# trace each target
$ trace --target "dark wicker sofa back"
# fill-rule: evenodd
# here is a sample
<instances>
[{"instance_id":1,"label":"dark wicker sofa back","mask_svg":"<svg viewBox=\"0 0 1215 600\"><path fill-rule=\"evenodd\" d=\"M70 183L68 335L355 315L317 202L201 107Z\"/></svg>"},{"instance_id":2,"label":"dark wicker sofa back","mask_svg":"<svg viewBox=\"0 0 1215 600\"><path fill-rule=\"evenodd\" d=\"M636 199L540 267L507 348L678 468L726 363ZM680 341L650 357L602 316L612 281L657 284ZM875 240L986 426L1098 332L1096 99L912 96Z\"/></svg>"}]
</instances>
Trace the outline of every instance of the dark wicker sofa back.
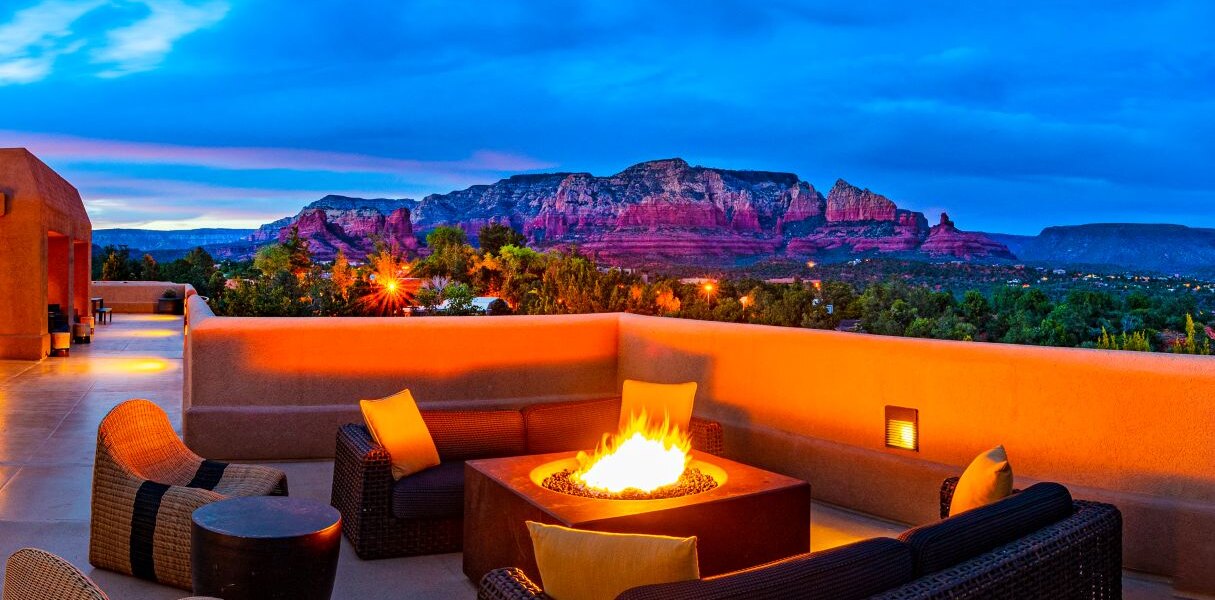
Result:
<instances>
[{"instance_id":1,"label":"dark wicker sofa back","mask_svg":"<svg viewBox=\"0 0 1215 600\"><path fill-rule=\"evenodd\" d=\"M942 570L1027 535L1068 517L1073 511L1073 500L1067 489L1058 483L1040 483L1023 491L988 505L970 510L938 522L910 529L898 537L910 545L914 552L917 576Z\"/></svg>"},{"instance_id":2,"label":"dark wicker sofa back","mask_svg":"<svg viewBox=\"0 0 1215 600\"><path fill-rule=\"evenodd\" d=\"M809 600L859 600L888 589L910 582L913 578L913 564L910 546L889 538L874 538L836 548L799 556L725 575L692 581L643 586L627 590L616 600L780 600L794 598Z\"/></svg>"},{"instance_id":3,"label":"dark wicker sofa back","mask_svg":"<svg viewBox=\"0 0 1215 600\"><path fill-rule=\"evenodd\" d=\"M526 434L522 415L516 410L488 410L470 411L460 410L456 411L422 411L422 416L434 441L442 461L461 461L469 459L522 455L526 447Z\"/></svg>"}]
</instances>

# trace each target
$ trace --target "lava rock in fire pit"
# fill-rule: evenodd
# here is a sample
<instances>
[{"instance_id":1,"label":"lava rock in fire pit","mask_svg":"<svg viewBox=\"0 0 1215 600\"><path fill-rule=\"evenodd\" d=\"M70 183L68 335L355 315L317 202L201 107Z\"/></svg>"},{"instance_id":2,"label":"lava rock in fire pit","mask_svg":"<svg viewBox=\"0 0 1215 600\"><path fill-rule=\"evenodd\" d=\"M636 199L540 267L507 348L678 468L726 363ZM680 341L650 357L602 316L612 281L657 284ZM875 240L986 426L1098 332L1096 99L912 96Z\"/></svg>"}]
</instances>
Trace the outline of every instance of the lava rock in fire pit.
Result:
<instances>
[{"instance_id":1,"label":"lava rock in fire pit","mask_svg":"<svg viewBox=\"0 0 1215 600\"><path fill-rule=\"evenodd\" d=\"M573 469L566 469L553 474L543 480L542 485L547 489L571 495L600 499L619 500L647 500L673 498L696 494L711 490L718 486L716 479L693 467L685 470L676 483L658 488L650 492L644 492L635 488L628 488L618 493L588 487L572 479Z\"/></svg>"}]
</instances>

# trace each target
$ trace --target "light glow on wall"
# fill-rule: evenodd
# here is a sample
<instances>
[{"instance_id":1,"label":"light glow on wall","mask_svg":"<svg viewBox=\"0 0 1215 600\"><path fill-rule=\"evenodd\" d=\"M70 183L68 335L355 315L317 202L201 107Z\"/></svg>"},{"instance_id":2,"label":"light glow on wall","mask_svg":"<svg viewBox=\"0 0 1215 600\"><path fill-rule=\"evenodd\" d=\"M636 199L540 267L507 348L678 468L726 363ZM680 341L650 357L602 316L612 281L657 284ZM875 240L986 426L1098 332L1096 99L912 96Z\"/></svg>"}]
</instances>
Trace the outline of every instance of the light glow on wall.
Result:
<instances>
[{"instance_id":1,"label":"light glow on wall","mask_svg":"<svg viewBox=\"0 0 1215 600\"><path fill-rule=\"evenodd\" d=\"M918 424L918 409L892 406L885 406L885 443L886 447L915 451L919 451Z\"/></svg>"}]
</instances>

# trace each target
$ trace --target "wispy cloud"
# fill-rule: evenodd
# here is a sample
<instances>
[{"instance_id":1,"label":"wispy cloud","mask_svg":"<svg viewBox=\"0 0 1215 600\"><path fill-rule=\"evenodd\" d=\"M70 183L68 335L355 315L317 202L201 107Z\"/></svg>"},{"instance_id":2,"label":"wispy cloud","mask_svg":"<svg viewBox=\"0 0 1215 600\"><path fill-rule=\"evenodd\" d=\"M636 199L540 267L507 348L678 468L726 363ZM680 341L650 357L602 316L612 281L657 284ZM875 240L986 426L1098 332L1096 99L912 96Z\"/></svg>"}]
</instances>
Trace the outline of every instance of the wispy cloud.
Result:
<instances>
[{"instance_id":1,"label":"wispy cloud","mask_svg":"<svg viewBox=\"0 0 1215 600\"><path fill-rule=\"evenodd\" d=\"M177 0L142 0L149 11L147 16L129 25L111 30L106 34L107 44L92 53L92 61L109 66L97 75L104 77L114 77L154 69L172 49L174 43L186 35L215 24L223 19L230 7L226 1L216 0L193 5Z\"/></svg>"},{"instance_id":2,"label":"wispy cloud","mask_svg":"<svg viewBox=\"0 0 1215 600\"><path fill-rule=\"evenodd\" d=\"M142 163L196 166L234 170L278 169L340 173L379 173L434 176L528 171L553 167L551 163L523 156L493 151L479 151L462 160L441 161L397 158L360 154L285 148L194 146L122 141L0 130L0 147L13 146L26 147L45 159L118 163Z\"/></svg>"},{"instance_id":3,"label":"wispy cloud","mask_svg":"<svg viewBox=\"0 0 1215 600\"><path fill-rule=\"evenodd\" d=\"M8 22L0 22L0 86L35 82L50 77L59 58L90 48L91 63L99 66L95 76L109 78L150 70L159 65L179 39L222 21L230 8L227 0L207 0L201 3L189 3L182 0L43 0L16 12ZM91 31L77 31L74 27L85 15L98 15L103 22L110 16L109 28ZM132 6L147 10L131 23L127 11Z\"/></svg>"},{"instance_id":4,"label":"wispy cloud","mask_svg":"<svg viewBox=\"0 0 1215 600\"><path fill-rule=\"evenodd\" d=\"M28 83L43 79L50 73L58 56L78 51L82 45L81 41L72 39L73 34L72 25L83 16L102 5L103 0L46 0L32 6L16 12L11 20L0 25L0 85Z\"/></svg>"}]
</instances>

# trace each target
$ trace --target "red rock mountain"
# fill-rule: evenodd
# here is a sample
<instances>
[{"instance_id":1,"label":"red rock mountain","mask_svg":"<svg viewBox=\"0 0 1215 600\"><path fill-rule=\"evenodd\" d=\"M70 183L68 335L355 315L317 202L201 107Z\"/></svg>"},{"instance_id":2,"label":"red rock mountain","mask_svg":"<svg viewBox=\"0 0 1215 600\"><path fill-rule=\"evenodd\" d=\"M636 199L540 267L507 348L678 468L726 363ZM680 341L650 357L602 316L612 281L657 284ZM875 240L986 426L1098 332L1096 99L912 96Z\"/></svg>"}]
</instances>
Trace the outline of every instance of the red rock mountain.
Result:
<instances>
[{"instance_id":1,"label":"red rock mountain","mask_svg":"<svg viewBox=\"0 0 1215 600\"><path fill-rule=\"evenodd\" d=\"M942 256L950 256L965 259L984 257L995 257L1009 259L1016 259L1007 247L982 233L964 232L957 229L946 213L940 215L940 223L931 229L927 238L920 248L921 251L931 255Z\"/></svg>"},{"instance_id":2,"label":"red rock mountain","mask_svg":"<svg viewBox=\"0 0 1215 600\"><path fill-rule=\"evenodd\" d=\"M901 253L964 258L1012 258L1006 247L982 234L959 232L947 218L930 230L923 214L898 208L892 200L839 179L825 198L812 185L789 173L727 170L693 166L678 158L640 163L612 176L597 177L587 173L520 174L494 183L426 197L420 201L383 199L369 200L329 196L306 207L300 214L264 226L249 238L255 243L284 238L297 225L319 258L329 258L339 248L355 259L370 249L375 235L413 251L418 246L415 237L441 225L461 226L475 240L477 230L489 223L503 223L522 231L536 248L575 245L603 260L616 263L663 262L719 263L781 255L801 257L833 253Z\"/></svg>"},{"instance_id":3,"label":"red rock mountain","mask_svg":"<svg viewBox=\"0 0 1215 600\"><path fill-rule=\"evenodd\" d=\"M285 218L263 226L249 236L250 241L260 244L288 239L293 228L298 228L300 237L307 240L314 257L319 260L331 260L339 249L352 259L361 259L374 249L377 239L408 253L415 252L420 245L412 227L410 207L415 204L413 200L364 199L330 195L310 204L294 217Z\"/></svg>"}]
</instances>

